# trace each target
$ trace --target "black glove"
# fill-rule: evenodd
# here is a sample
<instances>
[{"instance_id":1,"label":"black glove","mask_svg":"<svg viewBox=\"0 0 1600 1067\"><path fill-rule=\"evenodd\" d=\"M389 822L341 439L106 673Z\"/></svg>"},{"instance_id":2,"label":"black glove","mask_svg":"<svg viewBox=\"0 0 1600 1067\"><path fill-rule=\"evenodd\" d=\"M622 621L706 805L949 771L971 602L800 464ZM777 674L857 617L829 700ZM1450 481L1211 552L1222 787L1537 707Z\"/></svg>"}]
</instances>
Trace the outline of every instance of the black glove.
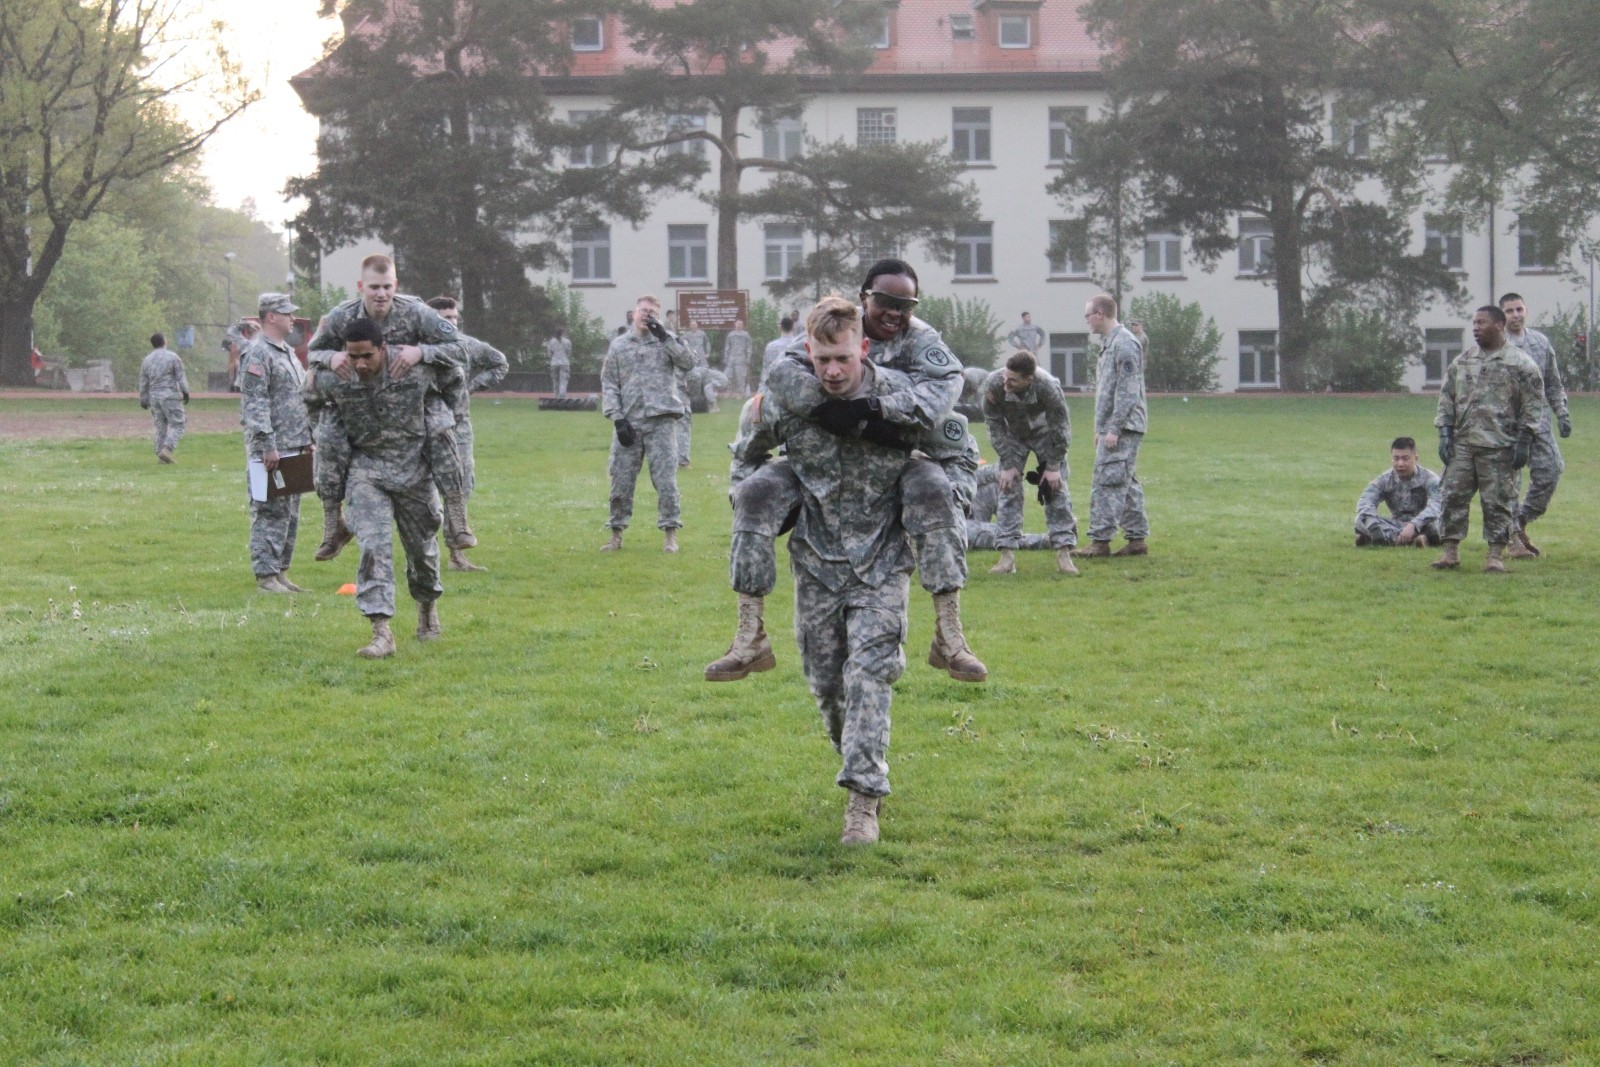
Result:
<instances>
[{"instance_id":1,"label":"black glove","mask_svg":"<svg viewBox=\"0 0 1600 1067\"><path fill-rule=\"evenodd\" d=\"M874 418L867 421L862 427L860 435L862 439L887 447L904 451L909 453L914 446L905 440L904 428L898 425L879 418Z\"/></svg>"},{"instance_id":2,"label":"black glove","mask_svg":"<svg viewBox=\"0 0 1600 1067\"><path fill-rule=\"evenodd\" d=\"M616 440L624 447L632 447L637 441L636 431L629 421L625 419L619 419L614 422Z\"/></svg>"},{"instance_id":3,"label":"black glove","mask_svg":"<svg viewBox=\"0 0 1600 1067\"><path fill-rule=\"evenodd\" d=\"M1561 438L1565 439L1570 437L1572 432L1572 427L1569 415L1563 414L1558 417L1559 433Z\"/></svg>"},{"instance_id":4,"label":"black glove","mask_svg":"<svg viewBox=\"0 0 1600 1067\"><path fill-rule=\"evenodd\" d=\"M827 432L839 436L846 436L854 433L860 421L853 412L850 402L841 399L829 397L810 411L809 418Z\"/></svg>"},{"instance_id":5,"label":"black glove","mask_svg":"<svg viewBox=\"0 0 1600 1067\"><path fill-rule=\"evenodd\" d=\"M145 410L149 410L149 403L145 401L140 401L139 407Z\"/></svg>"},{"instance_id":6,"label":"black glove","mask_svg":"<svg viewBox=\"0 0 1600 1067\"><path fill-rule=\"evenodd\" d=\"M1054 495L1054 491L1043 479L1044 470L1042 466L1037 469L1026 473L1025 480L1030 484L1037 485L1037 500L1042 505L1047 505Z\"/></svg>"},{"instance_id":7,"label":"black glove","mask_svg":"<svg viewBox=\"0 0 1600 1067\"><path fill-rule=\"evenodd\" d=\"M185 392L182 395L182 403L186 405L190 401L190 397L189 393Z\"/></svg>"},{"instance_id":8,"label":"black glove","mask_svg":"<svg viewBox=\"0 0 1600 1067\"><path fill-rule=\"evenodd\" d=\"M669 335L665 328L659 320L652 316L646 318L645 323L647 330L659 341L666 343L669 339Z\"/></svg>"},{"instance_id":9,"label":"black glove","mask_svg":"<svg viewBox=\"0 0 1600 1067\"><path fill-rule=\"evenodd\" d=\"M1453 452L1453 431L1448 428L1440 428L1439 433L1439 444L1438 453L1443 464L1448 465Z\"/></svg>"},{"instance_id":10,"label":"black glove","mask_svg":"<svg viewBox=\"0 0 1600 1067\"><path fill-rule=\"evenodd\" d=\"M1530 459L1533 445L1533 436L1525 432L1518 438L1513 451L1513 467L1516 471L1526 467Z\"/></svg>"}]
</instances>

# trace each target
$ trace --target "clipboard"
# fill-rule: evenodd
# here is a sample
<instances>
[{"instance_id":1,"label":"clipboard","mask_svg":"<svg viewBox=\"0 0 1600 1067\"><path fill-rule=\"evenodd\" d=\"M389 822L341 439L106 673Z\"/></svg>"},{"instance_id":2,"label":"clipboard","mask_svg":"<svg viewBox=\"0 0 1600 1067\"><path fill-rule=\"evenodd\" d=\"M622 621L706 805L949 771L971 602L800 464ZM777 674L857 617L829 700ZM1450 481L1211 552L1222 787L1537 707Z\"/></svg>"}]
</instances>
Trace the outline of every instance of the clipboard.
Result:
<instances>
[{"instance_id":1,"label":"clipboard","mask_svg":"<svg viewBox=\"0 0 1600 1067\"><path fill-rule=\"evenodd\" d=\"M312 452L299 452L281 453L278 468L271 472L267 471L262 460L253 458L248 461L248 474L250 497L253 501L264 502L287 496L300 495L314 490L313 465Z\"/></svg>"}]
</instances>

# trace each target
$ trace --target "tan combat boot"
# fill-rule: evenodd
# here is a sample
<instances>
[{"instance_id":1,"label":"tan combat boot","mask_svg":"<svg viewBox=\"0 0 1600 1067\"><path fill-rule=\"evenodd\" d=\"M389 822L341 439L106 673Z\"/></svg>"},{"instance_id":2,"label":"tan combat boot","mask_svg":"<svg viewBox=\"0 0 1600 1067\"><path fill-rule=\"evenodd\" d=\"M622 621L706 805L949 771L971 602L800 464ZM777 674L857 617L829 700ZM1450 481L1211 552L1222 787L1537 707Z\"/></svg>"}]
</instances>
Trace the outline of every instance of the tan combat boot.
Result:
<instances>
[{"instance_id":1,"label":"tan combat boot","mask_svg":"<svg viewBox=\"0 0 1600 1067\"><path fill-rule=\"evenodd\" d=\"M157 457L160 463L165 464L173 464L175 461L171 450L163 448L157 452Z\"/></svg>"},{"instance_id":2,"label":"tan combat boot","mask_svg":"<svg viewBox=\"0 0 1600 1067\"><path fill-rule=\"evenodd\" d=\"M1439 558L1432 562L1430 566L1435 569L1454 569L1459 567L1459 540L1443 540L1443 551Z\"/></svg>"},{"instance_id":3,"label":"tan combat boot","mask_svg":"<svg viewBox=\"0 0 1600 1067\"><path fill-rule=\"evenodd\" d=\"M929 665L947 671L951 678L959 681L980 682L987 679L987 667L975 656L967 645L959 612L959 591L936 594L933 598L936 615L936 628L928 659Z\"/></svg>"},{"instance_id":4,"label":"tan combat boot","mask_svg":"<svg viewBox=\"0 0 1600 1067\"><path fill-rule=\"evenodd\" d=\"M478 541L468 525L466 499L464 494L458 492L445 494L443 500L444 522L447 547L460 549L476 547Z\"/></svg>"},{"instance_id":5,"label":"tan combat boot","mask_svg":"<svg viewBox=\"0 0 1600 1067\"><path fill-rule=\"evenodd\" d=\"M677 539L677 533L676 528L665 530L662 552L667 553L676 553L680 551Z\"/></svg>"},{"instance_id":6,"label":"tan combat boot","mask_svg":"<svg viewBox=\"0 0 1600 1067\"><path fill-rule=\"evenodd\" d=\"M1057 550L1057 568L1059 573L1075 576L1081 574L1072 560L1073 549L1068 546Z\"/></svg>"},{"instance_id":7,"label":"tan combat boot","mask_svg":"<svg viewBox=\"0 0 1600 1067\"><path fill-rule=\"evenodd\" d=\"M258 591L277 594L286 594L292 591L281 582L276 574L258 577Z\"/></svg>"},{"instance_id":8,"label":"tan combat boot","mask_svg":"<svg viewBox=\"0 0 1600 1067\"><path fill-rule=\"evenodd\" d=\"M600 551L605 552L617 551L622 548L623 540L623 530L613 528L609 540L601 547Z\"/></svg>"},{"instance_id":9,"label":"tan combat boot","mask_svg":"<svg viewBox=\"0 0 1600 1067\"><path fill-rule=\"evenodd\" d=\"M844 830L840 840L842 844L869 844L879 841L878 817L881 798L869 796L850 789L844 821Z\"/></svg>"},{"instance_id":10,"label":"tan combat boot","mask_svg":"<svg viewBox=\"0 0 1600 1067\"><path fill-rule=\"evenodd\" d=\"M487 568L472 562L464 555L464 550L460 548L449 548L449 565L452 570L471 572L485 572Z\"/></svg>"},{"instance_id":11,"label":"tan combat boot","mask_svg":"<svg viewBox=\"0 0 1600 1067\"><path fill-rule=\"evenodd\" d=\"M359 657L369 659L382 659L393 655L396 648L395 641L389 625L389 618L382 616L371 616L372 632L372 642L357 651Z\"/></svg>"},{"instance_id":12,"label":"tan combat boot","mask_svg":"<svg viewBox=\"0 0 1600 1067\"><path fill-rule=\"evenodd\" d=\"M285 587L288 592L295 593L305 592L304 588L291 581L288 577L286 572L279 572L276 576L279 583Z\"/></svg>"},{"instance_id":13,"label":"tan combat boot","mask_svg":"<svg viewBox=\"0 0 1600 1067\"><path fill-rule=\"evenodd\" d=\"M1523 535L1519 533L1513 537L1506 547L1506 557L1513 559L1531 559L1538 558L1538 553L1530 549L1524 544Z\"/></svg>"},{"instance_id":14,"label":"tan combat boot","mask_svg":"<svg viewBox=\"0 0 1600 1067\"><path fill-rule=\"evenodd\" d=\"M992 574L1012 574L1016 573L1015 551L1011 549L1002 549L997 563L988 572Z\"/></svg>"},{"instance_id":15,"label":"tan combat boot","mask_svg":"<svg viewBox=\"0 0 1600 1067\"><path fill-rule=\"evenodd\" d=\"M1507 569L1503 561L1504 545L1492 544L1488 548L1488 553L1484 569L1484 573L1507 573Z\"/></svg>"},{"instance_id":16,"label":"tan combat boot","mask_svg":"<svg viewBox=\"0 0 1600 1067\"><path fill-rule=\"evenodd\" d=\"M742 680L751 673L768 671L776 668L776 660L764 628L764 597L740 594L738 606L738 625L735 637L727 653L719 659L706 666L704 676L707 681L714 682Z\"/></svg>"},{"instance_id":17,"label":"tan combat boot","mask_svg":"<svg viewBox=\"0 0 1600 1067\"><path fill-rule=\"evenodd\" d=\"M1099 558L1108 557L1112 554L1109 546L1111 542L1094 540L1086 547L1075 549L1073 555L1079 558Z\"/></svg>"},{"instance_id":18,"label":"tan combat boot","mask_svg":"<svg viewBox=\"0 0 1600 1067\"><path fill-rule=\"evenodd\" d=\"M342 507L336 506L331 508L324 504L323 516L324 520L323 538L316 551L314 557L317 561L324 562L331 560L338 556L343 547L353 539L353 533L344 522L342 516Z\"/></svg>"},{"instance_id":19,"label":"tan combat boot","mask_svg":"<svg viewBox=\"0 0 1600 1067\"><path fill-rule=\"evenodd\" d=\"M1148 548L1145 538L1129 538L1123 547L1110 554L1115 557L1131 557L1148 555Z\"/></svg>"},{"instance_id":20,"label":"tan combat boot","mask_svg":"<svg viewBox=\"0 0 1600 1067\"><path fill-rule=\"evenodd\" d=\"M418 615L418 622L416 632L417 640L425 642L434 640L442 636L442 627L440 623L436 600L417 603Z\"/></svg>"}]
</instances>

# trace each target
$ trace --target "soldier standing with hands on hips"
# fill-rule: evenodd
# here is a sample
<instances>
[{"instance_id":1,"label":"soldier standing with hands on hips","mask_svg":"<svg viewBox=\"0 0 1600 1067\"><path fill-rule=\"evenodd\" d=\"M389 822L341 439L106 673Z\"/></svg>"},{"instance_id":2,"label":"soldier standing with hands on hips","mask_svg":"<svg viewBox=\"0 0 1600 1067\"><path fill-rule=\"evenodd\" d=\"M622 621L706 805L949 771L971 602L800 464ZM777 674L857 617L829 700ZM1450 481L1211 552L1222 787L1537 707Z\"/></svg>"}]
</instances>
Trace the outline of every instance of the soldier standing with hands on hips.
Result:
<instances>
[{"instance_id":1,"label":"soldier standing with hands on hips","mask_svg":"<svg viewBox=\"0 0 1600 1067\"><path fill-rule=\"evenodd\" d=\"M1143 491L1136 472L1137 458L1147 426L1142 346L1133 333L1118 322L1116 301L1104 292L1088 300L1084 316L1091 331L1103 339L1098 363L1095 426L1096 455L1091 488L1089 529L1091 544L1075 553L1080 557L1147 556L1148 519L1145 512ZM1127 540L1123 547L1112 553L1110 543L1120 525Z\"/></svg>"}]
</instances>

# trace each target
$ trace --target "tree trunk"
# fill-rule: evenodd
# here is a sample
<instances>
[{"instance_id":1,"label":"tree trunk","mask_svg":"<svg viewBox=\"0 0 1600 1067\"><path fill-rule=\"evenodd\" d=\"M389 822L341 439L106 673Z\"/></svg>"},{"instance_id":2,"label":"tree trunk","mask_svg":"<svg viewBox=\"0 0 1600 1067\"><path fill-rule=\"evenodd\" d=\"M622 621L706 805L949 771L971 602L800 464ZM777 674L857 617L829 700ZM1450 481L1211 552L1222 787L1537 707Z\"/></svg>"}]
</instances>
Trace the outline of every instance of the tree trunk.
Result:
<instances>
[{"instance_id":1,"label":"tree trunk","mask_svg":"<svg viewBox=\"0 0 1600 1067\"><path fill-rule=\"evenodd\" d=\"M1303 258L1299 217L1293 207L1295 200L1292 189L1274 205L1273 218L1274 239L1273 252L1279 324L1278 349L1280 387L1286 391L1303 392L1307 389L1305 363L1308 352L1310 336L1304 301Z\"/></svg>"},{"instance_id":2,"label":"tree trunk","mask_svg":"<svg viewBox=\"0 0 1600 1067\"><path fill-rule=\"evenodd\" d=\"M34 382L31 360L33 341L33 299L24 297L9 296L0 302L0 383L8 387L32 386Z\"/></svg>"},{"instance_id":3,"label":"tree trunk","mask_svg":"<svg viewBox=\"0 0 1600 1067\"><path fill-rule=\"evenodd\" d=\"M741 171L736 154L740 108L732 107L720 113L719 136L727 151L719 151L719 191L717 205L717 288L724 290L738 289L737 230L740 213L738 205Z\"/></svg>"}]
</instances>

